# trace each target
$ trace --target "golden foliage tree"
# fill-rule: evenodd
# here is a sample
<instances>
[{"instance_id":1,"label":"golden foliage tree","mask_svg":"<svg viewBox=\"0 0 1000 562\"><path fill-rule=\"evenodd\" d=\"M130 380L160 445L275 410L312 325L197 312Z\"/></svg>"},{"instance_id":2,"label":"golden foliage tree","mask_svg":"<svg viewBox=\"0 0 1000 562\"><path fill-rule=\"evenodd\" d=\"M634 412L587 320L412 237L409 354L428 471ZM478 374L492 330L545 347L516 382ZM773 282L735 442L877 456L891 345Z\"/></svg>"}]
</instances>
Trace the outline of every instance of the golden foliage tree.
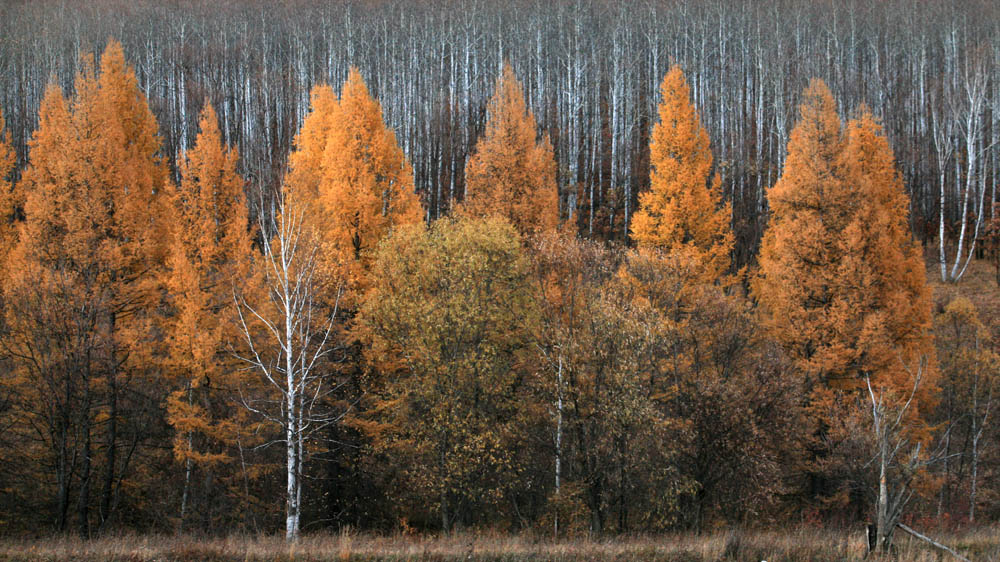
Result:
<instances>
[{"instance_id":1,"label":"golden foliage tree","mask_svg":"<svg viewBox=\"0 0 1000 562\"><path fill-rule=\"evenodd\" d=\"M236 368L227 347L236 336L237 321L233 306L234 289L248 278L251 244L243 182L236 170L238 152L223 145L215 111L209 104L202 111L194 148L186 154L181 170L182 180L173 197L176 220L172 226L165 284L173 310L165 324L167 369L172 392L168 397L168 421L175 429L174 456L185 465L185 482L181 500L180 523L182 527L188 509L193 465L209 470L215 465L231 462L230 447L238 440L240 425L234 416L242 411L227 407L227 399L234 399Z\"/></svg>"},{"instance_id":2,"label":"golden foliage tree","mask_svg":"<svg viewBox=\"0 0 1000 562\"><path fill-rule=\"evenodd\" d=\"M423 503L434 505L446 531L457 521L471 521L477 511L496 509L511 478L517 474L510 445L520 435L515 431L520 383L518 355L528 342L527 324L532 314L527 264L515 229L503 219L448 218L437 221L428 229L419 225L397 231L379 248L373 272L374 287L361 312L361 322L371 343L372 358L386 374L373 414L378 423L368 426L378 448L391 452L391 458L406 459L407 490Z\"/></svg>"},{"instance_id":3,"label":"golden foliage tree","mask_svg":"<svg viewBox=\"0 0 1000 562\"><path fill-rule=\"evenodd\" d=\"M879 451L879 466L884 476L872 497L877 499L878 543L885 549L904 503L895 506L888 496L909 493L913 475L890 444L907 439L927 439L926 408L935 401L936 384L930 326L930 307L923 260L908 231L906 198L889 143L870 113L862 107L858 117L842 128L831 93L821 81L814 79L804 93L800 120L792 130L784 172L768 194L773 218L761 244L760 271L753 287L771 335L782 345L801 374L810 393L809 411L818 428L813 450L838 451L859 439L856 427L874 423L872 432L862 432L864 446ZM849 476L850 460L837 464L838 454L819 455L813 467L820 475L835 476L836 491L848 499L847 480L865 481L864 468ZM889 424L891 411L901 417Z\"/></svg>"},{"instance_id":4,"label":"golden foliage tree","mask_svg":"<svg viewBox=\"0 0 1000 562\"><path fill-rule=\"evenodd\" d=\"M414 223L421 220L421 207L414 190L412 169L397 141L394 132L385 124L380 104L371 96L358 70L352 67L338 101L329 86L318 86L313 90L312 109L296 139L296 149L290 157L291 170L286 183L290 194L308 204L309 224L322 244L324 268L331 278L347 282L352 289L363 291L367 282L365 272L370 266L371 255L381 239L396 225Z\"/></svg>"},{"instance_id":5,"label":"golden foliage tree","mask_svg":"<svg viewBox=\"0 0 1000 562\"><path fill-rule=\"evenodd\" d=\"M322 164L325 151L331 133L332 121L337 108L337 97L330 85L315 85L311 92L311 102L310 111L304 119L301 128L294 141L294 149L289 156L289 170L285 180L285 188L289 195L311 204L315 203L319 196L319 188L322 177Z\"/></svg>"},{"instance_id":6,"label":"golden foliage tree","mask_svg":"<svg viewBox=\"0 0 1000 562\"><path fill-rule=\"evenodd\" d=\"M729 257L733 244L733 237L729 223L729 205L722 203L719 175L711 176L712 160L708 135L690 101L690 91L680 66L675 65L665 76L660 87L662 99L658 109L659 121L653 128L650 148L651 188L640 195L639 209L633 217L631 227L633 237L639 247L667 252L686 252L704 266L706 280L716 280L729 266Z\"/></svg>"},{"instance_id":7,"label":"golden foliage tree","mask_svg":"<svg viewBox=\"0 0 1000 562\"><path fill-rule=\"evenodd\" d=\"M7 347L17 359L15 384L25 391L23 408L52 430L50 443L59 491L57 522L66 526L69 488L77 489L77 519L82 534L90 534L94 484L100 479L98 522L104 528L121 500L114 499L129 465L119 458L124 432L143 432L142 421L125 413L141 411L141 405L130 403L128 390L151 375L150 326L164 254L169 208L163 200L167 171L157 154L160 149L157 124L117 41L110 41L95 72L92 56L84 55L69 107L57 87L49 86L41 108L40 125L31 142L30 161L22 180L25 219L4 285L6 302L19 304L6 310L11 332ZM54 415L46 392L56 389L60 398ZM68 461L75 455L82 460L73 470ZM38 359L32 355L39 349L46 350Z\"/></svg>"},{"instance_id":8,"label":"golden foliage tree","mask_svg":"<svg viewBox=\"0 0 1000 562\"><path fill-rule=\"evenodd\" d=\"M907 203L888 140L866 110L843 130L830 92L821 81L814 80L804 94L800 121L792 131L785 168L777 184L768 192L773 218L761 244L760 271L754 290L764 309L770 329L810 381L821 381L835 388L859 388L863 372L872 373L877 381L891 384L894 378L905 378L903 366L932 351L928 334L930 310L923 261L907 230Z\"/></svg>"},{"instance_id":9,"label":"golden foliage tree","mask_svg":"<svg viewBox=\"0 0 1000 562\"><path fill-rule=\"evenodd\" d=\"M466 166L466 192L463 210L475 216L497 215L507 218L522 235L536 233L556 227L559 219L556 168L553 151L547 136L537 141L535 118L526 105L521 86L509 64L505 64L494 94L487 107L488 118L484 135L477 143L475 149Z\"/></svg>"}]
</instances>

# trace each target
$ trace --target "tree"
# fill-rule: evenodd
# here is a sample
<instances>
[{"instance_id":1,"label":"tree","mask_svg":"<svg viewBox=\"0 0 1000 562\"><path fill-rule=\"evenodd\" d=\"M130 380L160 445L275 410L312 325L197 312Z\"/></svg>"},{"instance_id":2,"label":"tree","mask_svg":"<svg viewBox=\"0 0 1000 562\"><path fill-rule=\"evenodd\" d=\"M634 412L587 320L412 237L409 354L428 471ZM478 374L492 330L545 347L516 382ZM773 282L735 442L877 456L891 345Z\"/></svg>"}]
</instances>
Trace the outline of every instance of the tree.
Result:
<instances>
[{"instance_id":1,"label":"tree","mask_svg":"<svg viewBox=\"0 0 1000 562\"><path fill-rule=\"evenodd\" d=\"M911 414L910 409L916 405L923 375L928 372L928 365L924 357L915 366L904 369L911 377L911 389L900 393L896 388L884 385L873 391L870 375L864 375L871 413L871 432L869 436L874 446L873 464L877 466L878 472L874 546L869 535L869 549L887 552L891 549L893 536L907 505L914 495L914 489L925 466L936 459L929 460L921 450L924 443L912 437L927 431L919 416Z\"/></svg>"},{"instance_id":2,"label":"tree","mask_svg":"<svg viewBox=\"0 0 1000 562\"><path fill-rule=\"evenodd\" d=\"M236 335L237 323L232 301L235 288L247 280L252 250L243 182L236 170L238 154L223 145L216 114L211 104L206 104L200 119L200 130L192 150L186 154L181 173L182 181L173 195L176 219L171 230L171 241L164 284L173 312L165 321L166 366L170 390L167 420L175 429L174 446L175 459L184 463L185 473L181 504L179 528L183 528L187 514L193 465L210 470L216 465L233 462L229 452L239 437L241 427L227 403L234 398L237 386L236 371L228 348Z\"/></svg>"},{"instance_id":3,"label":"tree","mask_svg":"<svg viewBox=\"0 0 1000 562\"><path fill-rule=\"evenodd\" d=\"M876 395L915 396L906 410L910 439L926 440L929 432L922 416L935 399L936 386L932 344L929 335L930 305L922 258L907 229L907 202L888 141L866 108L842 130L831 94L822 82L814 79L803 95L800 120L791 133L785 169L768 196L774 214L761 246L760 269L754 288L771 335L782 345L806 381L814 419L820 423L819 440L834 420L824 419L824 413L837 409L829 406L842 398L856 404L850 395L872 386ZM912 374L919 364L921 373L918 386Z\"/></svg>"},{"instance_id":4,"label":"tree","mask_svg":"<svg viewBox=\"0 0 1000 562\"><path fill-rule=\"evenodd\" d=\"M964 473L968 478L968 521L975 522L980 469L983 452L992 439L993 434L989 431L991 417L995 416L997 386L1000 373L1000 358L989 344L992 337L990 330L982 321L974 303L964 296L958 296L948 303L943 312L935 320L935 332L941 376L942 402L937 410L939 422L946 426L942 437L944 482L940 491L940 502L955 505L954 478ZM952 462L953 450L959 457Z\"/></svg>"},{"instance_id":5,"label":"tree","mask_svg":"<svg viewBox=\"0 0 1000 562\"><path fill-rule=\"evenodd\" d=\"M323 266L343 269L337 274L348 280L351 300L356 300L367 284L366 273L378 242L396 225L416 223L421 220L421 207L413 187L413 172L393 132L385 125L380 104L372 98L358 70L352 67L338 100L331 98L332 90L324 85L314 88L312 110L296 140L296 151L290 157L291 171L287 180L289 192L303 199L310 207L312 227L322 243Z\"/></svg>"},{"instance_id":6,"label":"tree","mask_svg":"<svg viewBox=\"0 0 1000 562\"><path fill-rule=\"evenodd\" d=\"M873 380L892 382L892 372L904 379L896 353L903 352L907 361L928 350L929 298L922 260L906 226L906 200L889 144L869 113L865 110L842 131L830 92L822 82L815 79L805 91L800 120L792 132L785 169L776 185L768 192L773 217L763 241L755 293L766 313L768 326L811 382L822 382L836 388L859 388L861 371L878 373ZM924 385L933 386L925 376Z\"/></svg>"},{"instance_id":7,"label":"tree","mask_svg":"<svg viewBox=\"0 0 1000 562\"><path fill-rule=\"evenodd\" d=\"M374 291L361 310L360 322L370 342L371 357L385 377L373 414L377 425L371 426L377 447L393 451L393 458L403 459L408 489L425 503L433 505L445 530L458 523L472 523L476 514L496 508L519 472L512 462L515 442L522 436L516 431L523 376L519 368L519 356L530 341L526 328L536 311L531 303L527 264L517 232L505 219L495 217L482 220L467 218L437 220L429 229L419 225L399 230L384 242L378 251L373 271Z\"/></svg>"},{"instance_id":8,"label":"tree","mask_svg":"<svg viewBox=\"0 0 1000 562\"><path fill-rule=\"evenodd\" d=\"M101 529L108 525L122 498L123 483L136 449L152 428L137 416L145 410L138 387L151 376L151 347L147 344L164 252L170 210L163 198L167 170L157 155L160 148L157 125L118 42L110 41L95 72L92 55L84 55L69 108L56 87L49 87L23 180L25 218L4 289L7 302L19 304L7 310L8 320L16 321L9 343L18 373L15 381L24 392L24 407L43 418L48 428L59 490L57 526L65 527L71 476L77 475L79 529L84 536L91 534L91 495L98 469L104 468L97 512ZM70 451L70 435L78 432L79 450ZM71 465L74 454L81 458L79 468ZM123 441L131 452L120 457ZM44 303L58 303L58 310L47 307ZM58 397L54 411L49 401ZM43 358L34 353L44 348Z\"/></svg>"},{"instance_id":9,"label":"tree","mask_svg":"<svg viewBox=\"0 0 1000 562\"><path fill-rule=\"evenodd\" d=\"M340 394L330 398L347 406L359 404L364 390L361 352L354 332L353 319L370 285L370 271L378 243L396 227L421 222L422 209L414 188L413 171L392 130L385 123L380 104L370 94L358 70L351 68L338 100L328 86L314 88L312 111L305 121L296 141L296 150L289 159L292 167L286 182L288 191L308 206L305 217L308 234L316 240L320 249L317 266L328 284L319 294L329 307L337 300L342 315L336 333L337 344L347 349L337 370L347 378ZM329 441L335 449L327 455L329 472L324 481L333 489L339 481L357 480L353 472L359 468L360 438L349 424L329 426ZM332 493L326 495L328 506L351 505L351 498Z\"/></svg>"},{"instance_id":10,"label":"tree","mask_svg":"<svg viewBox=\"0 0 1000 562\"><path fill-rule=\"evenodd\" d=\"M319 267L319 245L306 226L305 214L307 207L282 194L272 214L261 214L260 228L263 241L263 256L254 269L256 282L236 296L240 332L245 348L240 357L260 376L259 384L244 383L240 388L242 406L282 430L276 441L285 443L286 501L286 541L298 541L301 524L303 472L311 442L322 430L341 419L342 413L329 410L325 400L336 388L323 364L334 349L333 331L339 312L339 297L343 291L342 283L328 306L321 290L332 285Z\"/></svg>"},{"instance_id":11,"label":"tree","mask_svg":"<svg viewBox=\"0 0 1000 562\"><path fill-rule=\"evenodd\" d=\"M537 141L535 117L526 106L521 85L509 64L505 64L494 93L487 107L488 117L485 133L479 140L466 166L466 191L463 211L475 216L502 216L511 222L521 234L531 234L554 228L559 221L558 198L553 151L547 136Z\"/></svg>"},{"instance_id":12,"label":"tree","mask_svg":"<svg viewBox=\"0 0 1000 562\"><path fill-rule=\"evenodd\" d=\"M690 100L690 91L680 67L675 64L665 76L660 87L662 100L659 106L659 121L653 128L650 149L651 174L649 190L640 194L640 207L632 219L632 236L640 248L671 252L689 252L705 267L705 280L714 281L728 268L734 239L729 225L730 205L722 203L720 178L717 173L711 180L712 162L708 136Z\"/></svg>"},{"instance_id":13,"label":"tree","mask_svg":"<svg viewBox=\"0 0 1000 562\"><path fill-rule=\"evenodd\" d=\"M331 132L333 117L337 108L337 96L329 85L315 85L311 91L311 106L294 141L294 148L289 156L289 170L285 178L285 188L290 196L312 204L319 198L319 185L322 178L322 162Z\"/></svg>"}]
</instances>

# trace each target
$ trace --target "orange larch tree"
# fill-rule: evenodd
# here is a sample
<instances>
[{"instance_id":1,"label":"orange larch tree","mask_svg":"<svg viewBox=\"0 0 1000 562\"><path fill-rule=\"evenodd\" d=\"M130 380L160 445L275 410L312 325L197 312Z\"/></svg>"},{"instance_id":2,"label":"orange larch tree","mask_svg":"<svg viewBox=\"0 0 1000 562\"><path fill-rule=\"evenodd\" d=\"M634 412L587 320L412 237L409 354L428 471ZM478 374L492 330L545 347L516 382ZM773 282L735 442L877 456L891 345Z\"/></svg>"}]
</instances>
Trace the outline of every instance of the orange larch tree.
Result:
<instances>
[{"instance_id":1,"label":"orange larch tree","mask_svg":"<svg viewBox=\"0 0 1000 562\"><path fill-rule=\"evenodd\" d=\"M336 94L330 86L325 84L314 86L311 92L311 107L294 141L294 149L289 156L289 170L285 179L285 190L290 196L312 204L316 204L319 194L319 185L322 178L322 169L323 157L330 136L333 118L338 103Z\"/></svg>"},{"instance_id":2,"label":"orange larch tree","mask_svg":"<svg viewBox=\"0 0 1000 562\"><path fill-rule=\"evenodd\" d=\"M887 382L901 371L899 352L906 364L931 351L929 298L922 259L909 234L905 195L888 140L866 110L843 129L831 93L821 81L815 80L805 92L800 121L792 132L786 164L781 178L768 193L773 217L762 242L759 273L755 290L769 320L767 325L812 383L821 381L835 388L859 388L861 371L870 371Z\"/></svg>"},{"instance_id":3,"label":"orange larch tree","mask_svg":"<svg viewBox=\"0 0 1000 562\"><path fill-rule=\"evenodd\" d=\"M486 128L466 166L466 192L462 210L475 216L501 215L511 221L522 235L538 233L555 227L559 219L556 167L553 150L547 136L537 141L537 128L535 118L526 105L521 85L509 64L505 64L494 94L487 107L488 113Z\"/></svg>"},{"instance_id":4,"label":"orange larch tree","mask_svg":"<svg viewBox=\"0 0 1000 562\"><path fill-rule=\"evenodd\" d=\"M289 172L285 182L285 190L291 198L303 203L307 229L322 246L321 269L324 276L334 284L346 283L351 290L345 305L359 297L367 283L365 271L370 267L371 255L380 240L396 225L414 223L421 220L421 206L414 189L412 169L397 141L394 133L385 123L380 105L370 94L358 70L352 67L338 100L330 86L316 86L312 93L312 108L295 140L295 149L289 157ZM336 286L330 289L336 295Z\"/></svg>"},{"instance_id":5,"label":"orange larch tree","mask_svg":"<svg viewBox=\"0 0 1000 562\"><path fill-rule=\"evenodd\" d=\"M801 116L791 134L784 171L778 181L767 193L772 213L769 226L763 238L759 260L761 272L756 280L756 295L765 312L771 334L784 346L809 381L843 378L847 363L832 305L839 282L840 242L842 234L853 217L855 197L844 184L840 168L845 141L835 103L827 86L815 79L804 93L800 108Z\"/></svg>"},{"instance_id":6,"label":"orange larch tree","mask_svg":"<svg viewBox=\"0 0 1000 562\"><path fill-rule=\"evenodd\" d=\"M236 337L238 324L233 303L235 287L246 282L252 248L243 180L236 171L238 152L223 145L215 111L207 104L200 117L200 130L193 149L186 154L181 169L181 183L173 194L175 221L171 230L165 284L173 313L165 321L167 375L171 392L168 398L168 422L175 428L174 455L185 467L179 526L183 528L191 494L191 473L196 466L205 470L234 460L228 453L239 437L240 423L233 417L242 412L227 405L235 396L237 368L227 347Z\"/></svg>"},{"instance_id":7,"label":"orange larch tree","mask_svg":"<svg viewBox=\"0 0 1000 562\"><path fill-rule=\"evenodd\" d=\"M653 128L650 149L651 178L650 189L640 195L639 209L633 217L631 227L633 237L640 249L655 249L666 253L685 252L704 266L705 281L715 281L729 266L733 240L729 219L729 205L722 203L719 175L711 176L712 160L708 136L690 99L690 91L680 67L675 65L664 78L660 87L662 98L659 108L659 121Z\"/></svg>"},{"instance_id":8,"label":"orange larch tree","mask_svg":"<svg viewBox=\"0 0 1000 562\"><path fill-rule=\"evenodd\" d=\"M864 108L843 128L831 94L823 82L814 79L804 94L800 120L792 131L784 173L768 194L773 214L762 243L759 272L754 289L772 336L781 343L800 371L811 394L809 407L821 438L815 446L829 453L858 438L854 429L858 423L870 424L873 434L865 436L882 471L872 496L877 505L878 545L886 549L902 510L913 478L913 462L901 458L903 443L926 440L930 428L922 421L937 392L933 343L930 337L930 307L923 260L909 233L906 198L889 142L869 112ZM831 467L838 454L825 454L817 466ZM872 416L867 422L850 421L859 416ZM844 465L832 469L843 474ZM867 469L857 469L862 479Z\"/></svg>"},{"instance_id":9,"label":"orange larch tree","mask_svg":"<svg viewBox=\"0 0 1000 562\"><path fill-rule=\"evenodd\" d=\"M320 236L327 267L340 268L351 289L363 292L368 284L367 275L377 245L396 225L418 223L422 217L421 205L414 189L413 171L392 130L385 123L380 104L371 95L358 70L352 67L342 89L336 108L332 113L323 154L316 212L322 225Z\"/></svg>"},{"instance_id":10,"label":"orange larch tree","mask_svg":"<svg viewBox=\"0 0 1000 562\"><path fill-rule=\"evenodd\" d=\"M124 499L119 494L131 465L119 455L125 438L133 442L149 428L136 418L146 405L131 402L141 381L152 375L152 347L148 342L166 243L165 229L171 212L164 198L167 169L157 155L160 149L157 124L117 41L109 42L96 72L92 56L84 55L69 107L56 87L49 86L42 108L40 126L32 141L29 165L22 180L25 218L4 287L7 303L19 302L17 311L8 307L7 318L15 321L9 343L23 388L38 390L23 404L26 410L42 414L53 429L51 446L59 489L58 526L65 527L69 488L78 490L77 516L81 534L90 534L95 483L101 484L96 513L99 525L105 528ZM30 358L39 341L50 342L49 362L43 369ZM59 392L61 415L50 416L47 402L53 398L36 394ZM73 471L63 462L75 455L81 460ZM80 436L76 445L63 439L74 431Z\"/></svg>"}]
</instances>

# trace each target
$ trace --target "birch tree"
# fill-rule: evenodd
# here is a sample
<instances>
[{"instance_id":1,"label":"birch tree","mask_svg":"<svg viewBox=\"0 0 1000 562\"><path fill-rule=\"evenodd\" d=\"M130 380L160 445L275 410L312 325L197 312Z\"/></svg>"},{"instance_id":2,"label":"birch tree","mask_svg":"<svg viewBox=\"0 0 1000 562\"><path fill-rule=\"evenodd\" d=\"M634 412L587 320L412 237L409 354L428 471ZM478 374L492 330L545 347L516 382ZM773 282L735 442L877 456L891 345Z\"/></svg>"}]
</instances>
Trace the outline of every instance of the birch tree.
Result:
<instances>
[{"instance_id":1,"label":"birch tree","mask_svg":"<svg viewBox=\"0 0 1000 562\"><path fill-rule=\"evenodd\" d=\"M280 435L275 441L285 445L285 466L286 540L292 542L298 539L301 526L303 475L311 441L319 431L338 421L344 413L326 410L324 399L337 388L327 368L327 362L335 348L333 337L338 314L339 298L335 298L330 306L323 306L321 287L330 285L322 280L318 266L318 242L307 234L304 223L308 207L291 203L286 195L281 195L271 218L262 215L259 225L264 244L262 254L255 265L256 282L253 290L238 291L235 297L244 349L238 355L259 378L264 391L246 384L241 389L243 406L280 429Z\"/></svg>"}]
</instances>

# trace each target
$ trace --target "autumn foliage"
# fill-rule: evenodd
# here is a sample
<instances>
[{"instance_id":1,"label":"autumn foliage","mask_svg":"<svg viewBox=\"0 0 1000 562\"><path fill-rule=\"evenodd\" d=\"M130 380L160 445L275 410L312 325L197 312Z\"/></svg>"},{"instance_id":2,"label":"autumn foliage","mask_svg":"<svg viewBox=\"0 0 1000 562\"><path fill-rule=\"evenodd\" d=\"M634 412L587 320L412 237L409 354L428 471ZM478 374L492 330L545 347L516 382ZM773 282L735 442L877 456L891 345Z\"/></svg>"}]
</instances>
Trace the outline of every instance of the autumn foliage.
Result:
<instances>
[{"instance_id":1,"label":"autumn foliage","mask_svg":"<svg viewBox=\"0 0 1000 562\"><path fill-rule=\"evenodd\" d=\"M930 307L923 260L907 229L907 203L889 143L872 116L865 109L843 129L830 92L821 81L814 80L804 94L800 120L792 132L784 173L768 194L773 214L762 244L756 293L765 310L772 333L781 342L810 382L830 385L834 389L857 388L865 372L882 384L905 388L903 371L922 356L933 353L929 336Z\"/></svg>"},{"instance_id":2,"label":"autumn foliage","mask_svg":"<svg viewBox=\"0 0 1000 562\"><path fill-rule=\"evenodd\" d=\"M506 218L523 234L538 233L555 227L559 221L558 198L555 174L556 168L552 147L547 137L538 140L535 118L526 105L521 85L509 64L505 64L494 94L487 107L488 117L486 128L466 166L466 192L463 211L474 216L500 216Z\"/></svg>"},{"instance_id":3,"label":"autumn foliage","mask_svg":"<svg viewBox=\"0 0 1000 562\"><path fill-rule=\"evenodd\" d=\"M113 496L124 480L119 455L129 424L139 422L130 415L144 405L134 400L136 387L153 378L152 326L159 295L159 276L149 274L163 269L171 211L166 198L167 169L157 154L160 148L156 122L117 41L110 42L96 70L91 56L83 56L73 96L68 102L54 84L48 88L38 130L31 143L30 162L19 185L24 194L25 221L20 226L19 242L12 252L4 285L10 338L6 341L11 354L21 358L13 384L23 392L19 407L49 430L38 454L56 466L57 527L66 528L71 488L77 491L78 530L85 535L110 523L116 504ZM99 497L95 517L92 522L92 497ZM59 308L45 307L44 302L58 303ZM41 349L38 341L49 342Z\"/></svg>"},{"instance_id":4,"label":"autumn foliage","mask_svg":"<svg viewBox=\"0 0 1000 562\"><path fill-rule=\"evenodd\" d=\"M653 128L650 150L651 173L650 190L640 194L640 206L631 223L632 236L639 248L658 250L667 253L685 253L704 267L705 279L716 280L728 268L733 239L729 221L729 206L721 201L721 182L718 175L711 176L713 159L709 147L709 139L690 100L690 89L679 66L675 65L664 78L660 87L662 99L658 109L659 121Z\"/></svg>"},{"instance_id":5,"label":"autumn foliage","mask_svg":"<svg viewBox=\"0 0 1000 562\"><path fill-rule=\"evenodd\" d=\"M352 68L337 100L328 86L317 86L313 91L313 106L296 141L296 149L290 157L290 172L286 187L293 198L299 198L311 208L309 221L322 245L326 274L348 283L352 289L363 290L367 285L367 270L378 242L396 225L416 223L422 219L422 212L413 185L413 172L391 129L385 124L379 103L372 98L359 72Z\"/></svg>"},{"instance_id":6,"label":"autumn foliage","mask_svg":"<svg viewBox=\"0 0 1000 562\"><path fill-rule=\"evenodd\" d=\"M235 288L248 282L251 241L242 179L236 170L238 153L222 144L216 113L210 104L201 113L198 135L182 166L180 184L172 194L175 217L170 230L170 246L164 283L172 311L165 319L164 373L171 391L167 399L167 421L175 429L174 456L185 467L184 502L180 515L180 526L195 503L191 487L191 476L193 465L212 474L217 465L235 462L233 448L242 433L240 410L232 406L239 386L238 369L230 350L238 325L232 309ZM219 492L205 488L201 496Z\"/></svg>"},{"instance_id":7,"label":"autumn foliage","mask_svg":"<svg viewBox=\"0 0 1000 562\"><path fill-rule=\"evenodd\" d=\"M17 210L21 205L19 194L15 189L15 185L9 178L15 167L15 156L5 126L5 122L1 111L0 113L0 247L4 248L0 252L0 271L2 271L7 254L15 242L16 227L15 223Z\"/></svg>"}]
</instances>

